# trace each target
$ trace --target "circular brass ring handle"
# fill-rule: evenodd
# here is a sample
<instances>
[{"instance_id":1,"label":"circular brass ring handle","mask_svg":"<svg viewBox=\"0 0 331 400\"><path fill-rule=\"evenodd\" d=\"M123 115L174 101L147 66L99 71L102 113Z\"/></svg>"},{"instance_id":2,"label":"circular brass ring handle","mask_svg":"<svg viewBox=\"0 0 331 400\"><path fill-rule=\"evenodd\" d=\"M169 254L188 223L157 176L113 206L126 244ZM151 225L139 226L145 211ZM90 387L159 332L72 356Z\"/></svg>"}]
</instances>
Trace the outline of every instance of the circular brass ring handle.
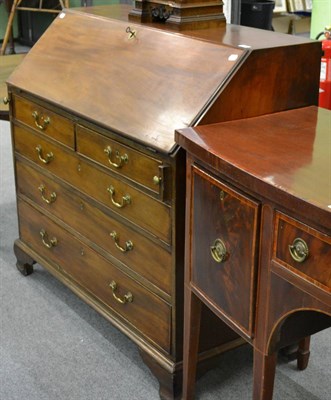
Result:
<instances>
[{"instance_id":1,"label":"circular brass ring handle","mask_svg":"<svg viewBox=\"0 0 331 400\"><path fill-rule=\"evenodd\" d=\"M129 251L133 249L133 242L130 240L126 241L125 243L125 247L121 247L119 243L119 236L116 231L114 231L110 233L110 235L113 239L116 247L117 249L124 253Z\"/></svg>"},{"instance_id":2,"label":"circular brass ring handle","mask_svg":"<svg viewBox=\"0 0 331 400\"><path fill-rule=\"evenodd\" d=\"M6 95L3 99L3 103L4 105L8 105L10 101L10 100Z\"/></svg>"},{"instance_id":3,"label":"circular brass ring handle","mask_svg":"<svg viewBox=\"0 0 331 400\"><path fill-rule=\"evenodd\" d=\"M126 194L126 195L122 197L122 203L120 203L116 202L114 198L115 193L115 189L111 184L107 189L110 195L112 204L116 206L118 208L122 208L131 203L131 199L130 195Z\"/></svg>"},{"instance_id":4,"label":"circular brass ring handle","mask_svg":"<svg viewBox=\"0 0 331 400\"><path fill-rule=\"evenodd\" d=\"M117 169L122 168L124 164L128 163L129 158L127 154L125 154L121 156L119 152L117 151L116 150L114 159L115 158L117 162L112 161L111 158L113 151L111 147L109 146L107 146L104 150L108 157L108 161L110 165Z\"/></svg>"},{"instance_id":5,"label":"circular brass ring handle","mask_svg":"<svg viewBox=\"0 0 331 400\"><path fill-rule=\"evenodd\" d=\"M308 257L309 253L308 245L307 244L304 240L300 238L295 238L292 244L293 245L289 245L289 250L290 254L294 261L301 263L305 261Z\"/></svg>"},{"instance_id":6,"label":"circular brass ring handle","mask_svg":"<svg viewBox=\"0 0 331 400\"><path fill-rule=\"evenodd\" d=\"M40 114L36 111L33 111L32 113L32 117L33 117L35 121L35 125L41 130L45 130L49 124L50 123L50 119L47 115L47 117L42 116L44 115L38 115Z\"/></svg>"},{"instance_id":7,"label":"circular brass ring handle","mask_svg":"<svg viewBox=\"0 0 331 400\"><path fill-rule=\"evenodd\" d=\"M46 198L46 189L44 185L42 183L38 188L38 189L41 193L42 200L48 204L54 203L57 197L57 196L56 192L52 192L49 199Z\"/></svg>"},{"instance_id":8,"label":"circular brass ring handle","mask_svg":"<svg viewBox=\"0 0 331 400\"><path fill-rule=\"evenodd\" d=\"M58 243L57 239L55 237L49 240L47 232L43 229L40 231L40 235L42 239L42 243L45 244L43 245L49 249L56 246Z\"/></svg>"},{"instance_id":9,"label":"circular brass ring handle","mask_svg":"<svg viewBox=\"0 0 331 400\"><path fill-rule=\"evenodd\" d=\"M221 239L216 239L213 245L211 246L210 247L211 254L214 260L219 263L225 262L228 256L228 255L225 244L224 243Z\"/></svg>"},{"instance_id":10,"label":"circular brass ring handle","mask_svg":"<svg viewBox=\"0 0 331 400\"><path fill-rule=\"evenodd\" d=\"M110 286L112 290L112 294L115 300L121 304L124 304L133 302L133 296L131 292L129 292L123 296L123 299L122 299L116 295L115 291L117 290L117 284L114 280L108 285Z\"/></svg>"}]
</instances>

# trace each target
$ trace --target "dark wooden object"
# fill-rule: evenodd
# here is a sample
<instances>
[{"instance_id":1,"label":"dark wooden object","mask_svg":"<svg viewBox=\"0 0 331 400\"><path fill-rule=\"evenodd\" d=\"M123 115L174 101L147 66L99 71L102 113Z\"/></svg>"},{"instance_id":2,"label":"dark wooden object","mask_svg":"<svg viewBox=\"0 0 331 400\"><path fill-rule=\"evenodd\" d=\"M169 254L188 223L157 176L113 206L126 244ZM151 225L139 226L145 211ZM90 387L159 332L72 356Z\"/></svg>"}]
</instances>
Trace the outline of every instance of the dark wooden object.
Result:
<instances>
[{"instance_id":1,"label":"dark wooden object","mask_svg":"<svg viewBox=\"0 0 331 400\"><path fill-rule=\"evenodd\" d=\"M204 0L206 1L179 0L172 2L161 0L134 0L134 7L129 13L129 19L136 22L154 22L164 24L171 29L177 30L192 29L203 29L218 26L225 25L225 18L223 12L223 2L220 0Z\"/></svg>"},{"instance_id":2,"label":"dark wooden object","mask_svg":"<svg viewBox=\"0 0 331 400\"><path fill-rule=\"evenodd\" d=\"M20 236L15 245L18 262L29 273L28 260L38 261L135 342L141 350L143 358L160 381L160 394L163 399L172 399L180 394L182 369L185 193L185 154L174 141L174 129L198 125L207 120L215 122L315 104L318 100L320 43L268 32L261 38L257 29L234 27L202 33L203 39L193 38L194 30L182 35L127 22L127 13L122 22L124 7L108 8L118 20L92 16L86 11L65 10L53 23L8 80L15 161ZM208 367L214 357L243 343L242 339L205 307L202 314L203 324L199 364L202 370ZM261 77L261 86L256 87L256 80L243 82L243 75L255 76L258 59L263 63L267 54L269 59L262 74L270 76L270 80ZM236 97L238 106L227 115L218 111L229 102L233 105ZM258 94L259 107L254 99L243 106L241 99L247 91L252 99ZM292 81L285 73L302 75L305 79ZM240 48L242 36L249 48ZM275 74L282 64L284 75ZM210 337L210 331L219 333Z\"/></svg>"},{"instance_id":3,"label":"dark wooden object","mask_svg":"<svg viewBox=\"0 0 331 400\"><path fill-rule=\"evenodd\" d=\"M7 79L24 58L25 54L12 54L5 57L0 57L0 119L9 120L9 108L8 101L9 103L6 81Z\"/></svg>"},{"instance_id":4,"label":"dark wooden object","mask_svg":"<svg viewBox=\"0 0 331 400\"><path fill-rule=\"evenodd\" d=\"M331 224L330 167L331 111L308 107L250 119L179 130L176 134L176 142L187 151L187 194L184 350L184 400L194 399L195 369L199 336L201 303L205 304L222 320L254 347L254 400L272 400L277 350L300 342L297 354L299 370L308 365L310 335L331 325Z\"/></svg>"}]
</instances>

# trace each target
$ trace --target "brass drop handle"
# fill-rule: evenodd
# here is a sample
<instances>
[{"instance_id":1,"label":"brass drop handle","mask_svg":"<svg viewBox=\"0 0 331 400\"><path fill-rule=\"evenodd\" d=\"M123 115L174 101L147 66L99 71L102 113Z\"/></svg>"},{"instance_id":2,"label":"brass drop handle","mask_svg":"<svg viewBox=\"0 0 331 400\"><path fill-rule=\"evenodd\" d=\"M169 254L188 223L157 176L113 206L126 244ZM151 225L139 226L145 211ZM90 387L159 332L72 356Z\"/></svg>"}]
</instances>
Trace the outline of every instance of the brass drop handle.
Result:
<instances>
[{"instance_id":1,"label":"brass drop handle","mask_svg":"<svg viewBox=\"0 0 331 400\"><path fill-rule=\"evenodd\" d=\"M104 150L108 157L108 161L110 164L112 166L116 168L122 168L124 164L128 163L129 158L127 154L125 154L121 156L118 150L115 153L114 159L115 158L117 162L112 161L111 159L113 151L111 147L109 146L107 146Z\"/></svg>"},{"instance_id":2,"label":"brass drop handle","mask_svg":"<svg viewBox=\"0 0 331 400\"><path fill-rule=\"evenodd\" d=\"M45 158L43 155L42 145L38 145L36 148L36 149L38 156L39 160L46 164L50 163L50 162L54 157L53 153L51 152L46 154Z\"/></svg>"},{"instance_id":3,"label":"brass drop handle","mask_svg":"<svg viewBox=\"0 0 331 400\"><path fill-rule=\"evenodd\" d=\"M114 231L110 233L110 235L113 239L116 247L118 249L122 252L124 253L132 250L133 248L133 242L130 240L126 241L125 243L125 247L121 247L119 243L119 236L116 231Z\"/></svg>"},{"instance_id":4,"label":"brass drop handle","mask_svg":"<svg viewBox=\"0 0 331 400\"><path fill-rule=\"evenodd\" d=\"M228 255L225 244L224 243L221 239L216 239L213 245L211 246L210 247L211 254L213 258L216 262L221 263L226 261Z\"/></svg>"},{"instance_id":5,"label":"brass drop handle","mask_svg":"<svg viewBox=\"0 0 331 400\"><path fill-rule=\"evenodd\" d=\"M121 304L132 303L133 301L133 296L131 292L129 292L123 296L123 299L122 299L116 295L117 285L117 284L114 280L108 285L110 286L112 290L112 294L115 300Z\"/></svg>"},{"instance_id":6,"label":"brass drop handle","mask_svg":"<svg viewBox=\"0 0 331 400\"><path fill-rule=\"evenodd\" d=\"M126 194L126 195L122 197L122 203L119 203L114 200L115 190L115 189L111 184L107 189L107 190L109 193L111 198L112 204L119 208L122 208L131 203L131 199L130 195Z\"/></svg>"},{"instance_id":7,"label":"brass drop handle","mask_svg":"<svg viewBox=\"0 0 331 400\"><path fill-rule=\"evenodd\" d=\"M3 99L3 104L5 105L9 104L10 100L6 95Z\"/></svg>"},{"instance_id":8,"label":"brass drop handle","mask_svg":"<svg viewBox=\"0 0 331 400\"><path fill-rule=\"evenodd\" d=\"M32 113L32 117L33 117L35 121L35 125L41 130L45 130L50 123L50 117L44 117L43 115L39 115L38 111L33 111Z\"/></svg>"},{"instance_id":9,"label":"brass drop handle","mask_svg":"<svg viewBox=\"0 0 331 400\"><path fill-rule=\"evenodd\" d=\"M54 192L51 193L49 199L46 198L46 189L44 185L42 183L38 188L38 189L41 193L42 200L48 204L54 203L57 197L57 194Z\"/></svg>"},{"instance_id":10,"label":"brass drop handle","mask_svg":"<svg viewBox=\"0 0 331 400\"><path fill-rule=\"evenodd\" d=\"M295 238L292 244L293 245L289 245L289 249L291 257L297 262L301 263L305 261L308 257L309 253L308 245L307 244L304 240L300 238Z\"/></svg>"},{"instance_id":11,"label":"brass drop handle","mask_svg":"<svg viewBox=\"0 0 331 400\"><path fill-rule=\"evenodd\" d=\"M47 232L43 229L40 231L40 235L42 239L42 243L45 244L43 245L49 249L56 246L58 243L56 237L49 239L48 236Z\"/></svg>"}]
</instances>

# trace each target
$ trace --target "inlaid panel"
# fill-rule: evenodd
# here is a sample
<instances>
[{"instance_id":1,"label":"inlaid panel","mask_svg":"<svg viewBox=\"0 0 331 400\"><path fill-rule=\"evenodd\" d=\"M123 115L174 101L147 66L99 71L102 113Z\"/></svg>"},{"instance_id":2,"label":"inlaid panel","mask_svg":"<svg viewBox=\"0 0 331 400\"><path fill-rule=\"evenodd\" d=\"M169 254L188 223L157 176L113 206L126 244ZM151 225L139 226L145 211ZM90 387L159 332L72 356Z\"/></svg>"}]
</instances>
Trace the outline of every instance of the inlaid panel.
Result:
<instances>
[{"instance_id":1,"label":"inlaid panel","mask_svg":"<svg viewBox=\"0 0 331 400\"><path fill-rule=\"evenodd\" d=\"M194 211L191 223L192 239L191 280L192 284L207 297L208 301L234 323L248 336L252 335L254 301L255 297L255 280L257 257L257 237L259 205L256 201L239 193L213 177L194 167L193 172L192 207Z\"/></svg>"},{"instance_id":2,"label":"inlaid panel","mask_svg":"<svg viewBox=\"0 0 331 400\"><path fill-rule=\"evenodd\" d=\"M274 254L273 256L276 261L299 275L323 288L331 293L331 236L323 234L308 226L284 215L285 214L277 213L275 226L276 232L274 246Z\"/></svg>"}]
</instances>

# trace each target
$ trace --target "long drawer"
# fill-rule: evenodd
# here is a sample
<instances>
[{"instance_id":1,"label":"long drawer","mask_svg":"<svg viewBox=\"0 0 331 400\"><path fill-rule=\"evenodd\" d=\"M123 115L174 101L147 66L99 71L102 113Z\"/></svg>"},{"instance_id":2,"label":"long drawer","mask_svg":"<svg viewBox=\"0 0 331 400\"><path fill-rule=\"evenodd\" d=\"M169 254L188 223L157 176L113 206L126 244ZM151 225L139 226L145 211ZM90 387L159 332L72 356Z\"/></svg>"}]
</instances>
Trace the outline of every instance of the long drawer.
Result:
<instances>
[{"instance_id":1,"label":"long drawer","mask_svg":"<svg viewBox=\"0 0 331 400\"><path fill-rule=\"evenodd\" d=\"M114 212L141 227L167 243L171 243L171 222L170 207L160 201L129 185L123 182L107 172L97 168L92 164L82 159L73 151L67 150L57 144L18 126L14 126L14 133L15 151L34 162L41 167L63 179L81 191L94 198L107 206Z\"/></svg>"},{"instance_id":2,"label":"long drawer","mask_svg":"<svg viewBox=\"0 0 331 400\"><path fill-rule=\"evenodd\" d=\"M53 214L87 238L111 254L131 269L168 294L171 292L171 252L134 230L129 228L84 200L78 193L68 189L42 173L38 167L36 168L17 160L16 164L17 178L17 190L19 195L25 195L37 204Z\"/></svg>"},{"instance_id":3,"label":"long drawer","mask_svg":"<svg viewBox=\"0 0 331 400\"><path fill-rule=\"evenodd\" d=\"M139 284L135 282L88 246L79 240L24 201L18 200L18 209L20 220L20 234L21 240L35 251L42 257L59 266L60 270L69 276L117 314L124 320L167 352L170 350L171 307Z\"/></svg>"}]
</instances>

